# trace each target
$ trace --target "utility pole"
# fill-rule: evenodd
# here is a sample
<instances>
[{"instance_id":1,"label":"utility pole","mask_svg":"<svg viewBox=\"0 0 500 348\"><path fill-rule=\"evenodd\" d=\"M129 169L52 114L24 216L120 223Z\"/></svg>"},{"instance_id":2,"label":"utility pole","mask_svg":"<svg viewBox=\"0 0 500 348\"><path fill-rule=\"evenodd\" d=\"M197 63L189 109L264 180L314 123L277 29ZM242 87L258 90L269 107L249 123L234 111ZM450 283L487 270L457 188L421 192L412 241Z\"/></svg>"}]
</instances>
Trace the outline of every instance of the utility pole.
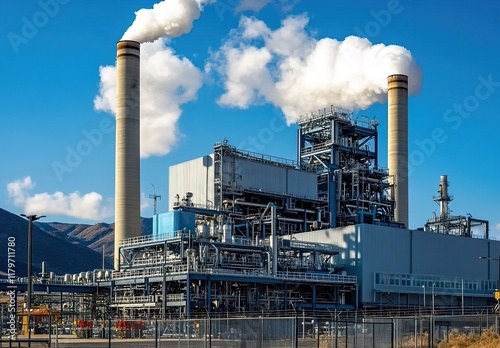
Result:
<instances>
[{"instance_id":1,"label":"utility pole","mask_svg":"<svg viewBox=\"0 0 500 348\"><path fill-rule=\"evenodd\" d=\"M27 242L28 246L27 257L27 300L26 298L27 306L28 328L28 346L31 347L31 337L30 320L32 297L32 236L32 228L33 222L46 216L41 216L33 215L19 214L29 220L28 221L28 231Z\"/></svg>"}]
</instances>

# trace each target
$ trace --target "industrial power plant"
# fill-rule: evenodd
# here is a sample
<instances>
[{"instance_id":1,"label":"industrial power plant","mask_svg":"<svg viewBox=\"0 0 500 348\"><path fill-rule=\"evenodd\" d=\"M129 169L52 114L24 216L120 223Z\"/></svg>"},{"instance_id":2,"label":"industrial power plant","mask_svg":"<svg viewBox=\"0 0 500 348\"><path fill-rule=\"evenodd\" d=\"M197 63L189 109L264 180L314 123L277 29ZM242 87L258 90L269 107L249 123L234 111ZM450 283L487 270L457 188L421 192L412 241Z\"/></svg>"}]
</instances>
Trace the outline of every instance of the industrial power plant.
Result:
<instances>
[{"instance_id":1,"label":"industrial power plant","mask_svg":"<svg viewBox=\"0 0 500 348\"><path fill-rule=\"evenodd\" d=\"M169 172L169 211L153 215L153 234L141 236L140 215L140 42L120 41L117 45L117 75L115 245L113 270L83 270L81 274L47 275L41 288L35 284L34 303L47 303L55 311L71 313L72 318L91 319L98 312L112 311L114 317L125 319L160 319L266 315L275 316L304 312L313 317L334 311L380 310L417 311L432 302L433 309L461 309L491 305L497 284L497 266L490 259L500 254L500 242L490 239L488 222L468 215L451 216L448 175L436 179L437 196L428 198L439 204L440 211L417 230L409 230L408 116L408 75L396 74L387 77L388 103L388 169L379 162L379 123L378 119L352 115L351 111L333 106L304 114L297 123L296 158L292 160L238 149L226 140L218 142L201 157L171 166ZM66 290L43 292L51 283L67 285Z\"/></svg>"},{"instance_id":2,"label":"industrial power plant","mask_svg":"<svg viewBox=\"0 0 500 348\"><path fill-rule=\"evenodd\" d=\"M154 215L152 235L140 236L139 183L139 44L132 41L120 41L117 54L118 104L116 148L116 189L115 270L95 276L100 287L108 289L111 302L121 317L190 317L222 314L285 313L299 309L315 315L319 312L337 309L384 308L419 308L434 296L440 307L480 306L488 304L497 285L496 273L478 257L500 254L500 243L488 238L489 222L467 216L450 216L448 205L452 198L448 192L447 174L435 182L439 193L434 199L440 206L440 214L429 219L423 228L409 231L408 170L408 76L399 74L388 76L388 169L381 166L378 159L378 120L353 116L350 111L333 106L303 115L298 123L297 159L290 160L237 149L226 140L215 143L212 151L205 156L171 166L169 176L169 212Z\"/></svg>"}]
</instances>

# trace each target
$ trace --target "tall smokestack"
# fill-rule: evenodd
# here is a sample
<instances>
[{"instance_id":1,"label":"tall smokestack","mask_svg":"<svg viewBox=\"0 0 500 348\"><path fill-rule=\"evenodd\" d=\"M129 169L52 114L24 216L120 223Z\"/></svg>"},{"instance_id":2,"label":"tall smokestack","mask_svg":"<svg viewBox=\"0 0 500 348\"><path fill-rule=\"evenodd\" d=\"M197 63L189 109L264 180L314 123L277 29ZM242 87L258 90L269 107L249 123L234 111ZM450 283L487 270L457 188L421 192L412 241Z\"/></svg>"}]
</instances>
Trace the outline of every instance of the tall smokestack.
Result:
<instances>
[{"instance_id":1,"label":"tall smokestack","mask_svg":"<svg viewBox=\"0 0 500 348\"><path fill-rule=\"evenodd\" d=\"M388 159L389 173L393 178L393 182L394 186L392 194L392 198L396 203L394 216L396 221L404 223L407 228L409 227L408 190L408 76L399 74L388 76Z\"/></svg>"},{"instance_id":2,"label":"tall smokestack","mask_svg":"<svg viewBox=\"0 0 500 348\"><path fill-rule=\"evenodd\" d=\"M453 200L453 197L448 194L448 184L447 175L442 175L441 174L440 179L439 190L438 188L439 195L433 199L440 205L440 217L443 219L447 218L449 214L449 202Z\"/></svg>"},{"instance_id":3,"label":"tall smokestack","mask_svg":"<svg viewBox=\"0 0 500 348\"><path fill-rule=\"evenodd\" d=\"M140 43L135 41L124 41L117 42L117 60L116 64L117 80L116 141L115 184L115 236L114 265L115 269L119 269L119 244L122 239L139 236L141 235L140 211Z\"/></svg>"}]
</instances>

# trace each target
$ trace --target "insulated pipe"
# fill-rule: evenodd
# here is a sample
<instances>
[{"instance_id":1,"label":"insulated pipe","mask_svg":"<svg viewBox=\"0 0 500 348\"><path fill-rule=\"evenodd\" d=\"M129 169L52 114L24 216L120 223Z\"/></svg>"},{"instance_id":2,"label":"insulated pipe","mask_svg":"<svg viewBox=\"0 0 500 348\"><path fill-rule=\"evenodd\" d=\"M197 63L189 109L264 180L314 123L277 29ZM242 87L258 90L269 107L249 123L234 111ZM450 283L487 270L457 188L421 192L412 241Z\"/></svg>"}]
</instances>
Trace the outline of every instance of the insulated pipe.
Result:
<instances>
[{"instance_id":1,"label":"insulated pipe","mask_svg":"<svg viewBox=\"0 0 500 348\"><path fill-rule=\"evenodd\" d=\"M141 236L140 207L140 43L133 41L119 41L117 45L117 56L116 67L117 89L116 134L115 188L115 213L114 268L119 270L120 262L119 244L122 239Z\"/></svg>"},{"instance_id":2,"label":"insulated pipe","mask_svg":"<svg viewBox=\"0 0 500 348\"><path fill-rule=\"evenodd\" d=\"M229 199L223 200L223 204L230 204L247 206L256 207L267 208L267 204L248 202L243 200L237 199L233 200ZM284 210L299 212L305 212L313 214L317 213L317 210L304 209L298 208L288 209L288 208ZM284 207L280 206L276 206L277 209L284 209Z\"/></svg>"},{"instance_id":3,"label":"insulated pipe","mask_svg":"<svg viewBox=\"0 0 500 348\"><path fill-rule=\"evenodd\" d=\"M276 229L277 225L277 217L276 206L272 203L270 203L271 209L271 241L270 245L272 249L272 275L276 275L278 268L278 252L277 233Z\"/></svg>"},{"instance_id":4,"label":"insulated pipe","mask_svg":"<svg viewBox=\"0 0 500 348\"><path fill-rule=\"evenodd\" d=\"M219 249L219 248L212 243L210 244L216 251L216 256L215 265L218 266L220 262Z\"/></svg>"},{"instance_id":5,"label":"insulated pipe","mask_svg":"<svg viewBox=\"0 0 500 348\"><path fill-rule=\"evenodd\" d=\"M397 74L388 76L388 159L389 175L393 177L393 188L391 194L391 199L395 201L395 207L394 216L395 220L404 224L407 228L409 227L408 188L408 76Z\"/></svg>"},{"instance_id":6,"label":"insulated pipe","mask_svg":"<svg viewBox=\"0 0 500 348\"><path fill-rule=\"evenodd\" d=\"M272 262L271 274L276 274L277 270L278 260L278 248L277 241L276 224L277 218L276 207L274 203L270 202L262 214L261 217L262 220L270 209L271 215L271 226L270 243L270 247L272 254L272 256L269 262Z\"/></svg>"}]
</instances>

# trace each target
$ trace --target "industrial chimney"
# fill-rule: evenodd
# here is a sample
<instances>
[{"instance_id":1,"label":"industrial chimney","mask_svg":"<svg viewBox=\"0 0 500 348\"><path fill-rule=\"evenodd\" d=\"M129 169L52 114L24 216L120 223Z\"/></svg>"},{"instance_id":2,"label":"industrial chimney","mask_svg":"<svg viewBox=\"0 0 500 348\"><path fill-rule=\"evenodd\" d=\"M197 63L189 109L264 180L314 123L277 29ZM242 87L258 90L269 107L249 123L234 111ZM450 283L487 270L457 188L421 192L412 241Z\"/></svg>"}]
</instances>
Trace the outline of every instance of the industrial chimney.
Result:
<instances>
[{"instance_id":1,"label":"industrial chimney","mask_svg":"<svg viewBox=\"0 0 500 348\"><path fill-rule=\"evenodd\" d=\"M401 222L408 228L409 227L408 190L408 76L399 74L388 76L388 159L389 175L392 176L394 187L391 194L391 198L396 202L394 216L396 221Z\"/></svg>"},{"instance_id":2,"label":"industrial chimney","mask_svg":"<svg viewBox=\"0 0 500 348\"><path fill-rule=\"evenodd\" d=\"M434 197L434 201L440 205L440 218L443 219L447 219L449 216L449 204L453 199L453 197L448 194L448 184L447 175L441 175L440 178L440 182L438 191L439 195Z\"/></svg>"},{"instance_id":3,"label":"industrial chimney","mask_svg":"<svg viewBox=\"0 0 500 348\"><path fill-rule=\"evenodd\" d=\"M115 181L115 230L114 266L117 270L120 264L119 245L122 239L139 236L141 235L140 211L140 43L133 41L124 41L117 42L117 60L116 64L117 80L116 142Z\"/></svg>"}]
</instances>

